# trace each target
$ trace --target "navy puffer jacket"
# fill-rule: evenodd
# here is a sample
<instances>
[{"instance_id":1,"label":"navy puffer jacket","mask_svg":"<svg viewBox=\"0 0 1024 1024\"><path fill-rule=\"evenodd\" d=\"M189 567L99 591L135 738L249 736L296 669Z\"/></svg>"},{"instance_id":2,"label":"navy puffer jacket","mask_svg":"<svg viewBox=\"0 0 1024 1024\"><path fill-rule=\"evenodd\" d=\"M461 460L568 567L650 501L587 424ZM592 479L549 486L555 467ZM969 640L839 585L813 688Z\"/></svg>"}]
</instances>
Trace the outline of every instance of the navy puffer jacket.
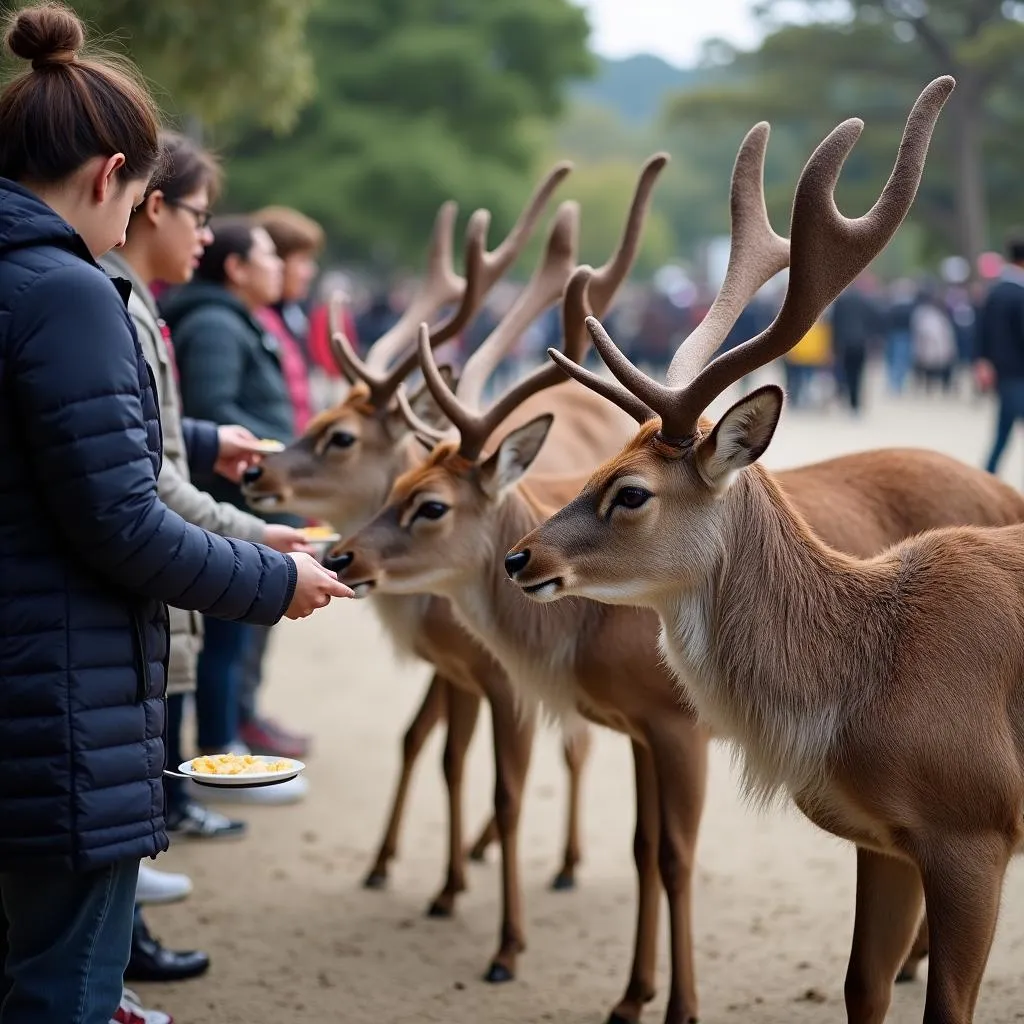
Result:
<instances>
[{"instance_id":1,"label":"navy puffer jacket","mask_svg":"<svg viewBox=\"0 0 1024 1024\"><path fill-rule=\"evenodd\" d=\"M163 818L164 694L168 642L166 602L216 616L269 625L281 618L295 590L294 561L260 545L223 539L188 524L158 500L156 482L161 456L159 416L152 381L126 309L127 286L115 286L96 264L74 229L31 192L0 178L0 870L59 866L85 871L116 860L154 855L168 847Z\"/></svg>"}]
</instances>

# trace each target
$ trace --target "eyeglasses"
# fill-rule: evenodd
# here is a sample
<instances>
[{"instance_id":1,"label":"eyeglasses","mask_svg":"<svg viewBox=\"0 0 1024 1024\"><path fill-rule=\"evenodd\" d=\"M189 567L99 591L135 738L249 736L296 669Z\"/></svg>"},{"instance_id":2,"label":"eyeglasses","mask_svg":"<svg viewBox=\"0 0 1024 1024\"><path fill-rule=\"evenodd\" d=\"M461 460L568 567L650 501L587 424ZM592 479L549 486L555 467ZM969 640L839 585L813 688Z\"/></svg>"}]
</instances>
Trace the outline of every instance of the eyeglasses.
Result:
<instances>
[{"instance_id":1,"label":"eyeglasses","mask_svg":"<svg viewBox=\"0 0 1024 1024\"><path fill-rule=\"evenodd\" d=\"M168 205L183 209L192 214L195 219L197 228L201 230L207 227L213 215L211 210L201 209L182 201L168 201Z\"/></svg>"}]
</instances>

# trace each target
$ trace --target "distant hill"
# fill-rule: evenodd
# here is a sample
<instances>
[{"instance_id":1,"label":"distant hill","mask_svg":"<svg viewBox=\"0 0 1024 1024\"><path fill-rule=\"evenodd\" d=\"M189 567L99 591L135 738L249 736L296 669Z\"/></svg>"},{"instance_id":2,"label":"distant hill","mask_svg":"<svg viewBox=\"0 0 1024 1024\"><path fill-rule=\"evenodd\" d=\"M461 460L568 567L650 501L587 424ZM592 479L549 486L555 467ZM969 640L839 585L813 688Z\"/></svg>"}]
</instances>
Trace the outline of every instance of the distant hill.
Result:
<instances>
[{"instance_id":1,"label":"distant hill","mask_svg":"<svg viewBox=\"0 0 1024 1024\"><path fill-rule=\"evenodd\" d=\"M622 59L598 58L599 69L593 79L573 84L569 97L614 110L627 124L638 125L649 123L657 116L667 95L704 83L707 79L707 72L701 69L687 69L679 68L654 55L644 54Z\"/></svg>"}]
</instances>

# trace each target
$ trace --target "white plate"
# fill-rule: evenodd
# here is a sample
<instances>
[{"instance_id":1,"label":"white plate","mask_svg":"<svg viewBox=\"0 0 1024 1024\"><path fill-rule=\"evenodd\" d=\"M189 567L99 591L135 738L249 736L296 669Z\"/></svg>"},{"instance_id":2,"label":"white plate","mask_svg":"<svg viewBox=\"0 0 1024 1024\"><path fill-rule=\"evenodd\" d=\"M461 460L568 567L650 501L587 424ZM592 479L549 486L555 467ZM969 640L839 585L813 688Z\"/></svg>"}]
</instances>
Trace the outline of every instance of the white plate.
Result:
<instances>
[{"instance_id":1,"label":"white plate","mask_svg":"<svg viewBox=\"0 0 1024 1024\"><path fill-rule=\"evenodd\" d=\"M317 534L311 535L307 533L305 529L300 530L308 544L333 544L337 543L342 539L340 534L332 533L323 535Z\"/></svg>"},{"instance_id":2,"label":"white plate","mask_svg":"<svg viewBox=\"0 0 1024 1024\"><path fill-rule=\"evenodd\" d=\"M187 776L199 784L230 787L247 787L278 784L296 777L306 768L305 764L299 760L283 758L264 758L268 760L290 761L290 768L280 771L254 772L226 775L198 772L193 769L191 760L183 762L178 768L180 773Z\"/></svg>"}]
</instances>

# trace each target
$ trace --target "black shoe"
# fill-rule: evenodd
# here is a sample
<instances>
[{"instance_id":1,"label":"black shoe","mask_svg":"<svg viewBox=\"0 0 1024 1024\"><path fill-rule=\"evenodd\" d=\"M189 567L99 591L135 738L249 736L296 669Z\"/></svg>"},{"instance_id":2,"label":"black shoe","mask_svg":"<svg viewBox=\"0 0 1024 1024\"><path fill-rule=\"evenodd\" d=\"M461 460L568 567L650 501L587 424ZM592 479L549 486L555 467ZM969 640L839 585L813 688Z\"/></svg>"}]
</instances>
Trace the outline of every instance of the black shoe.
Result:
<instances>
[{"instance_id":1,"label":"black shoe","mask_svg":"<svg viewBox=\"0 0 1024 1024\"><path fill-rule=\"evenodd\" d=\"M207 953L199 951L175 951L164 948L157 939L152 936L140 915L136 915L133 928L130 960L124 975L127 981L179 981L199 976L209 968L210 960Z\"/></svg>"},{"instance_id":2,"label":"black shoe","mask_svg":"<svg viewBox=\"0 0 1024 1024\"><path fill-rule=\"evenodd\" d=\"M245 834L247 827L245 822L229 818L194 801L189 800L183 807L168 813L166 821L167 832L173 835L197 838L219 838L240 837Z\"/></svg>"}]
</instances>

